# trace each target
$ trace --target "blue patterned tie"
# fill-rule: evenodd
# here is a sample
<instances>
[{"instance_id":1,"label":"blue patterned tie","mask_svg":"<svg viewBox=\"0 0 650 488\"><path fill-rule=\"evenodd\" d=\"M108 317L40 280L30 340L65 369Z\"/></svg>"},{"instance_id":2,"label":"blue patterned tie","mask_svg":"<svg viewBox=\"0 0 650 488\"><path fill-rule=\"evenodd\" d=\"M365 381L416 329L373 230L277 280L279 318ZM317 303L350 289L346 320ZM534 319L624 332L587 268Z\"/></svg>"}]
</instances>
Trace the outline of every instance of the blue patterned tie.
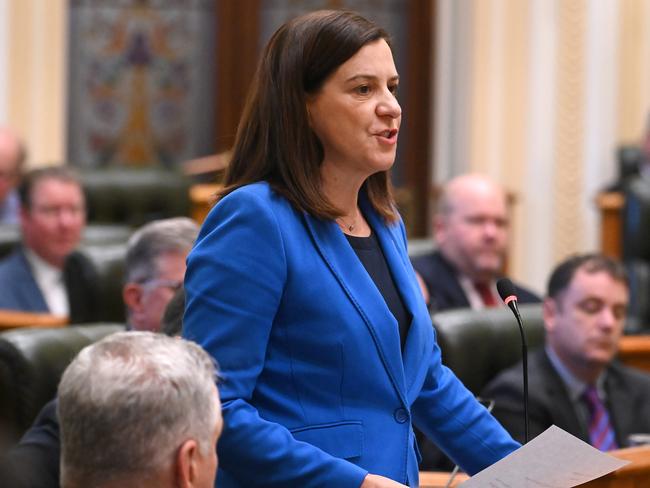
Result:
<instances>
[{"instance_id":1,"label":"blue patterned tie","mask_svg":"<svg viewBox=\"0 0 650 488\"><path fill-rule=\"evenodd\" d=\"M592 446L602 451L608 451L617 448L614 432L607 410L599 397L596 388L591 386L584 391L583 398L586 403L590 413L589 432L590 442Z\"/></svg>"}]
</instances>

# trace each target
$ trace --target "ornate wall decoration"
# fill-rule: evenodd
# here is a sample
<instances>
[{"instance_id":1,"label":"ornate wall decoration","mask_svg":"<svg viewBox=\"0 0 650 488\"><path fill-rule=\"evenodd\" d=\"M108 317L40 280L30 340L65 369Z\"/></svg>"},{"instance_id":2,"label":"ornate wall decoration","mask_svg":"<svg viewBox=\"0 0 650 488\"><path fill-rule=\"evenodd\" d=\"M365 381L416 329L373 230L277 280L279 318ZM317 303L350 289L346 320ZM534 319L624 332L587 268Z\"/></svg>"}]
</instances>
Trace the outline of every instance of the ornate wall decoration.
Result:
<instances>
[{"instance_id":1,"label":"ornate wall decoration","mask_svg":"<svg viewBox=\"0 0 650 488\"><path fill-rule=\"evenodd\" d=\"M214 0L71 0L69 9L68 160L75 165L95 167L115 165L136 166L164 165L171 168L180 161L212 152L214 133L214 28L215 24Z\"/></svg>"}]
</instances>

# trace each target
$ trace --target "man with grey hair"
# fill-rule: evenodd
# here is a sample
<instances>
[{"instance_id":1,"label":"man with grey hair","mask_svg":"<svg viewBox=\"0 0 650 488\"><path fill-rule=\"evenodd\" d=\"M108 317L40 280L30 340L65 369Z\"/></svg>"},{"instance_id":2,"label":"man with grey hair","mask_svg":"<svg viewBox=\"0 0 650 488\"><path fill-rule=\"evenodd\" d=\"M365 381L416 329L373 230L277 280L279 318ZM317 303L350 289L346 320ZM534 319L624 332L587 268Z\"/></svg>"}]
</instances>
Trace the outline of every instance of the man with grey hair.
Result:
<instances>
[{"instance_id":1,"label":"man with grey hair","mask_svg":"<svg viewBox=\"0 0 650 488\"><path fill-rule=\"evenodd\" d=\"M178 217L150 222L142 227L130 237L126 259L126 268L125 284L123 288L123 298L127 311L129 328L136 330L144 330L159 331L162 317L166 306L176 290L182 287L186 266L186 258L197 236L199 228L195 221L185 217Z\"/></svg>"},{"instance_id":2,"label":"man with grey hair","mask_svg":"<svg viewBox=\"0 0 650 488\"><path fill-rule=\"evenodd\" d=\"M62 444L61 463L61 487L66 488L190 487L209 488L214 486L217 465L216 444L222 428L219 397L215 384L216 368L209 355L193 342L149 332L120 332L109 336L83 349L64 372L58 391L58 415L60 420Z\"/></svg>"},{"instance_id":3,"label":"man with grey hair","mask_svg":"<svg viewBox=\"0 0 650 488\"><path fill-rule=\"evenodd\" d=\"M123 287L123 297L127 311L129 329L160 331L163 313L175 290L180 293L186 268L185 259L198 233L198 224L184 216L153 221L143 226L133 234L128 242L125 283ZM59 468L59 423L56 414L56 398L44 406L31 428L27 431L19 443L0 459L0 479L11 479L11 486L35 488L58 488ZM166 333L177 332L182 316L180 309L175 315L175 320L168 324ZM30 465L30 470L22 468Z\"/></svg>"}]
</instances>

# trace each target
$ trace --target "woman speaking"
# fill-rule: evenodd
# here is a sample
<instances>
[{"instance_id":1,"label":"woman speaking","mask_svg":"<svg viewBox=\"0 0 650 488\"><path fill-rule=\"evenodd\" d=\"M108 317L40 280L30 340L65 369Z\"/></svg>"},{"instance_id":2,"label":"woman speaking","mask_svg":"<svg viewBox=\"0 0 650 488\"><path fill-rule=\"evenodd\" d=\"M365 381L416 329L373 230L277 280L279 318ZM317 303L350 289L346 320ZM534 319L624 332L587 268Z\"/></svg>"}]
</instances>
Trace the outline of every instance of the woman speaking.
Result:
<instances>
[{"instance_id":1,"label":"woman speaking","mask_svg":"<svg viewBox=\"0 0 650 488\"><path fill-rule=\"evenodd\" d=\"M188 262L186 281L187 304L183 335L201 344L219 363L224 379L220 386L225 426L218 448L220 487L393 487L418 485L418 451L412 426L416 425L469 473L474 473L498 460L519 446L442 363L429 315L408 258L405 231L391 195L389 171L394 163L402 113L396 97L399 80L386 31L353 12L319 11L289 21L274 34L263 53L240 124L224 190L206 220Z\"/></svg>"}]
</instances>

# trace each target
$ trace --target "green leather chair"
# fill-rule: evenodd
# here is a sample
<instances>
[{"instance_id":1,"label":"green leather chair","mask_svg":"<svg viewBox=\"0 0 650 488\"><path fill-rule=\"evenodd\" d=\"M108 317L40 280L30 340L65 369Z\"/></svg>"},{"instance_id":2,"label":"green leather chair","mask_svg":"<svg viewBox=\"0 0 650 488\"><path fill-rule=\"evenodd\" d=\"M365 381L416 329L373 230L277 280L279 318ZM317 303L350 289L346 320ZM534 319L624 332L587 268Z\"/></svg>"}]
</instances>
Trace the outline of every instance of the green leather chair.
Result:
<instances>
[{"instance_id":1,"label":"green leather chair","mask_svg":"<svg viewBox=\"0 0 650 488\"><path fill-rule=\"evenodd\" d=\"M442 361L454 372L470 391L478 395L485 385L501 371L521 360L521 345L520 332L514 316L508 308L501 307L478 311L467 309L450 310L433 314L432 319L442 354ZM519 306L529 351L542 344L544 340L544 333L541 303Z\"/></svg>"},{"instance_id":2,"label":"green leather chair","mask_svg":"<svg viewBox=\"0 0 650 488\"><path fill-rule=\"evenodd\" d=\"M98 294L98 304L93 314L93 321L126 322L125 308L122 297L122 288L124 283L125 265L125 260L127 248L126 242L116 242L112 243L85 243L79 249L93 264L98 274L97 290Z\"/></svg>"},{"instance_id":3,"label":"green leather chair","mask_svg":"<svg viewBox=\"0 0 650 488\"><path fill-rule=\"evenodd\" d=\"M191 204L189 196L191 180L180 172L157 168L119 168L83 169L79 170L86 197L88 222L95 224L123 224L134 228L156 219L178 216L189 216Z\"/></svg>"},{"instance_id":4,"label":"green leather chair","mask_svg":"<svg viewBox=\"0 0 650 488\"><path fill-rule=\"evenodd\" d=\"M55 396L61 375L70 362L82 348L110 334L124 329L124 324L98 324L57 328L30 328L14 329L0 333L0 446L15 443L30 425L42 407Z\"/></svg>"}]
</instances>

